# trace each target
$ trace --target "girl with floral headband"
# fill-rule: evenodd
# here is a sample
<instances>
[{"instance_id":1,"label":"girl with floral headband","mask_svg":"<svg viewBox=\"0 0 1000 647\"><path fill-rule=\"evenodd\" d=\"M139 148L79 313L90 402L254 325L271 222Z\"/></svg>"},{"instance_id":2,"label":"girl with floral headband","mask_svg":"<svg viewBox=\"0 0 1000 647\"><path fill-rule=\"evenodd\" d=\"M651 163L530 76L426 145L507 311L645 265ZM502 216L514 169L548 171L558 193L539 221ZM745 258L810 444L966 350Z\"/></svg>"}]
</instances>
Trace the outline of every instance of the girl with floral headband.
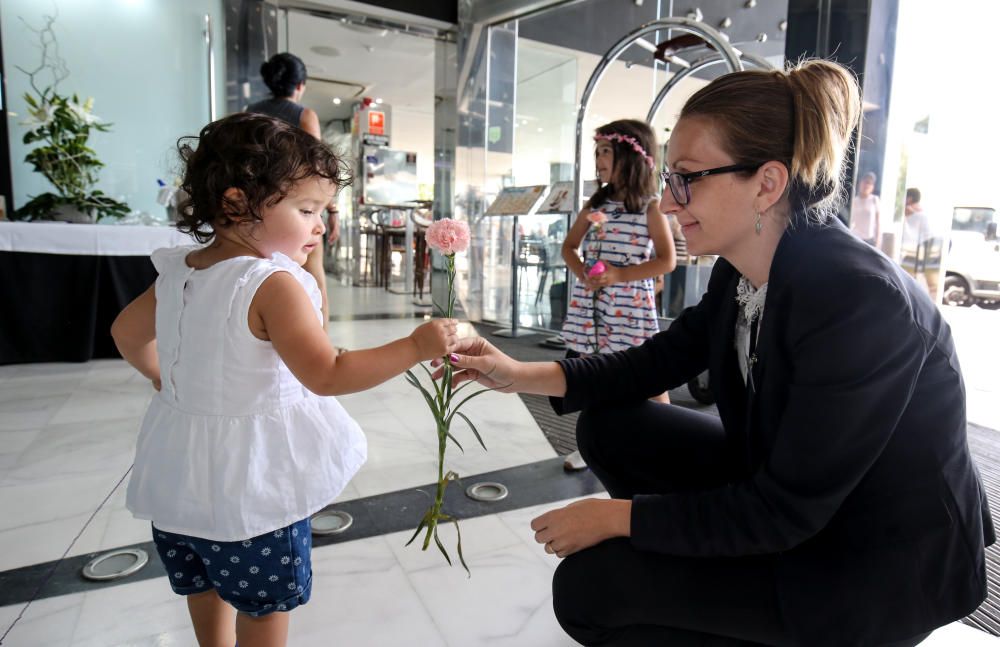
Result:
<instances>
[{"instance_id":1,"label":"girl with floral headband","mask_svg":"<svg viewBox=\"0 0 1000 647\"><path fill-rule=\"evenodd\" d=\"M654 278L673 271L675 264L675 249L666 218L658 207L656 168L653 156L655 137L649 125L637 120L618 120L599 127L595 134L595 158L599 187L577 216L562 247L562 255L569 269L576 277L562 333L567 345L567 357L574 357L594 353L611 353L641 344L659 331L655 303ZM584 466L576 453L567 457L566 469L579 469ZM656 399L667 404L669 397L664 393Z\"/></svg>"}]
</instances>

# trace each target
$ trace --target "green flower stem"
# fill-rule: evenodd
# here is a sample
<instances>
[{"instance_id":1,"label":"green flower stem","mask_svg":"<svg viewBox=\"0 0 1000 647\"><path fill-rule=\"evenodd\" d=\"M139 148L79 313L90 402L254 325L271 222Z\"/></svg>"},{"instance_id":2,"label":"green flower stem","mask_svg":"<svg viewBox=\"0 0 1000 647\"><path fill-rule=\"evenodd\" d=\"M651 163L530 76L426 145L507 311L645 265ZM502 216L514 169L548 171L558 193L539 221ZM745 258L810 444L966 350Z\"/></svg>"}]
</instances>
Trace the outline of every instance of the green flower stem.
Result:
<instances>
[{"instance_id":1,"label":"green flower stem","mask_svg":"<svg viewBox=\"0 0 1000 647\"><path fill-rule=\"evenodd\" d=\"M412 543L421 531L425 531L422 547L425 551L433 540L450 565L451 559L437 533L438 523L450 521L455 523L458 534L458 542L457 549L460 561L468 574L469 570L464 558L461 545L461 537L457 519L445 514L442 510L446 488L449 482L458 478L457 474L451 471L445 471L444 460L449 438L458 445L458 441L450 433L451 419L468 397L452 409L452 400L457 390L453 391L451 384L453 369L449 358L445 356L443 376L440 382L432 382L433 394L422 386L412 371L407 371L407 380L422 392L435 419L438 439L438 476L433 503L423 516L414 534L407 544ZM455 255L446 255L448 275L448 304L441 314L449 318L453 318L456 295L454 290L455 274ZM429 376L431 372L422 365L421 366ZM473 426L474 433L479 437Z\"/></svg>"}]
</instances>

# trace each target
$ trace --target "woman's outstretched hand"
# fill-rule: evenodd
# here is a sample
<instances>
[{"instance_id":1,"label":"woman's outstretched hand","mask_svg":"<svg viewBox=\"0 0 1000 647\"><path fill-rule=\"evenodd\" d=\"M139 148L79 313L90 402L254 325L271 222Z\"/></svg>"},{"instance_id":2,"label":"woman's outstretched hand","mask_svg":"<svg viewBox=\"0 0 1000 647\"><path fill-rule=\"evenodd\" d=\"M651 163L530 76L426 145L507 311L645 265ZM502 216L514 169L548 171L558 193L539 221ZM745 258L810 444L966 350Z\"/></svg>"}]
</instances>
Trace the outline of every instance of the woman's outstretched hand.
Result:
<instances>
[{"instance_id":1,"label":"woman's outstretched hand","mask_svg":"<svg viewBox=\"0 0 1000 647\"><path fill-rule=\"evenodd\" d=\"M449 356L449 360L454 370L452 382L454 386L469 380L474 380L487 387L506 393L518 392L517 369L520 363L505 354L481 337L470 337L458 340ZM432 366L439 367L433 374L434 379L439 379L443 373L443 359L437 358L432 361Z\"/></svg>"}]
</instances>

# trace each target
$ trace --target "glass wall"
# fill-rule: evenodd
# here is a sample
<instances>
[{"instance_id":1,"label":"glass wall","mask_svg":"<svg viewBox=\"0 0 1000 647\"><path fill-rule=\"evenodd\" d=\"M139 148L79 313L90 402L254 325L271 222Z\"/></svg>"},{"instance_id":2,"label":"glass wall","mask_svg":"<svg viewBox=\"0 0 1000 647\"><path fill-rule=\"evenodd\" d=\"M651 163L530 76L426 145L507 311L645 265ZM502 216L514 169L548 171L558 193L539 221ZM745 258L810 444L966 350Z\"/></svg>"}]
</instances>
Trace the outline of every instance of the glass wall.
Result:
<instances>
[{"instance_id":1,"label":"glass wall","mask_svg":"<svg viewBox=\"0 0 1000 647\"><path fill-rule=\"evenodd\" d=\"M222 0L84 0L41 2L34 0L4 0L0 5L6 86L9 109L10 158L16 207L25 204L32 196L52 190L44 178L23 161L32 146L22 144L28 108L22 96L32 90L26 70L36 70L42 62L38 31L46 24L46 16L56 15L52 29L68 74L58 85L59 94L93 98L93 114L112 125L110 132L93 134L89 143L104 164L97 188L137 209L156 216L165 216L164 207L156 203L160 180L169 185L177 176L176 140L182 135L195 134L210 120L208 54L205 15L211 16L217 84L216 106L224 106L224 34ZM41 87L52 84L52 75L39 74L35 83Z\"/></svg>"},{"instance_id":2,"label":"glass wall","mask_svg":"<svg viewBox=\"0 0 1000 647\"><path fill-rule=\"evenodd\" d=\"M1000 260L995 235L996 210L1000 209L1000 186L995 179L995 152L1000 146L1000 126L997 122L995 106L1000 102L1000 87L983 76L983 64L988 64L994 27L1000 18L1000 6L957 0L944 12L922 3L898 2L898 16L891 16L890 28L895 48L882 44L883 30L871 29L864 90L865 128L885 120L885 144L882 150L870 150L862 143L857 166L859 180L866 172L875 172L881 229L880 246L928 289L932 296L953 305L1000 307ZM927 33L953 34L947 56L926 56ZM917 189L921 198L914 205L914 192L907 206L907 189ZM855 216L860 201L855 195Z\"/></svg>"},{"instance_id":3,"label":"glass wall","mask_svg":"<svg viewBox=\"0 0 1000 647\"><path fill-rule=\"evenodd\" d=\"M469 73L458 93L460 125L457 152L458 217L469 217L474 233L470 265L462 296L470 318L510 324L512 317L513 268L517 268L518 324L558 331L574 276L568 278L560 248L575 215L569 209L518 218L519 249L513 250L513 217L480 217L504 186L548 185L558 192L557 182L573 180L578 108L585 86L607 51L625 35L645 23L670 15L670 3L646 3L626 6L613 0L593 0L564 6L484 30L487 36L478 40L477 51L460 53L460 61L470 56ZM582 128L581 177L585 182L595 176L592 135L595 128L610 121L627 118L644 120L661 88L682 67L655 61L649 49L634 44L609 66L589 101ZM726 31L743 52L767 58L779 66L783 62L784 40L781 25L788 3L776 2L764 9L735 12ZM675 316L680 307L698 301L712 258L703 261L706 272L686 271L687 265L699 262L682 256L680 269L659 283L661 316ZM684 79L667 96L651 123L658 142L655 154L659 162L680 108L687 97L726 69L719 64ZM665 30L648 35L647 42L654 45L681 34ZM706 25L719 26L729 16L701 15ZM684 52L693 61L710 53L703 48ZM513 53L509 48L511 34L516 39ZM512 97L507 87L513 79Z\"/></svg>"}]
</instances>

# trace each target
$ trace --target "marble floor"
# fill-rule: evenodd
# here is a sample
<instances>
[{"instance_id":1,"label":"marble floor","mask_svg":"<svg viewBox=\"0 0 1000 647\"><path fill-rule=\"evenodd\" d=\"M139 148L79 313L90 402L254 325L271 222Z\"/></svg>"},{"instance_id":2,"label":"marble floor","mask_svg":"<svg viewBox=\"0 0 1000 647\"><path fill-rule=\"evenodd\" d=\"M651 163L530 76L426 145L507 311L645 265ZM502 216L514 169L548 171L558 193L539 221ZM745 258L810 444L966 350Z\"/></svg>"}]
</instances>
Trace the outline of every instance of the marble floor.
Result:
<instances>
[{"instance_id":1,"label":"marble floor","mask_svg":"<svg viewBox=\"0 0 1000 647\"><path fill-rule=\"evenodd\" d=\"M449 567L438 553L405 546L409 531L320 547L313 552L314 585L312 601L292 614L290 645L413 646L555 646L575 644L560 630L551 611L550 580L557 561L534 543L528 523L551 503L463 521L463 543L472 578L459 567ZM149 385L122 361L104 360L80 364L43 364L0 367L0 571L57 559L91 514L130 466L138 422L151 394ZM161 577L96 590L45 598L33 603L3 644L30 646L194 645L184 599L174 595ZM342 397L341 402L367 431L370 459L340 498L348 500L433 482L436 472L435 443L427 410L419 395L399 377L365 393ZM467 412L483 433L490 452L467 442L465 455L450 450L447 464L462 475L471 475L555 457L554 452L517 396L490 393L469 403ZM404 336L419 322L411 299L376 289L332 288L330 337L338 345L356 349ZM133 519L124 506L124 488L119 488L77 541L71 556L149 541L148 523ZM958 623L939 629L925 644L935 646L994 644L994 638ZM0 606L0 635L5 631L24 605ZM446 546L453 542L450 527L442 532Z\"/></svg>"}]
</instances>

